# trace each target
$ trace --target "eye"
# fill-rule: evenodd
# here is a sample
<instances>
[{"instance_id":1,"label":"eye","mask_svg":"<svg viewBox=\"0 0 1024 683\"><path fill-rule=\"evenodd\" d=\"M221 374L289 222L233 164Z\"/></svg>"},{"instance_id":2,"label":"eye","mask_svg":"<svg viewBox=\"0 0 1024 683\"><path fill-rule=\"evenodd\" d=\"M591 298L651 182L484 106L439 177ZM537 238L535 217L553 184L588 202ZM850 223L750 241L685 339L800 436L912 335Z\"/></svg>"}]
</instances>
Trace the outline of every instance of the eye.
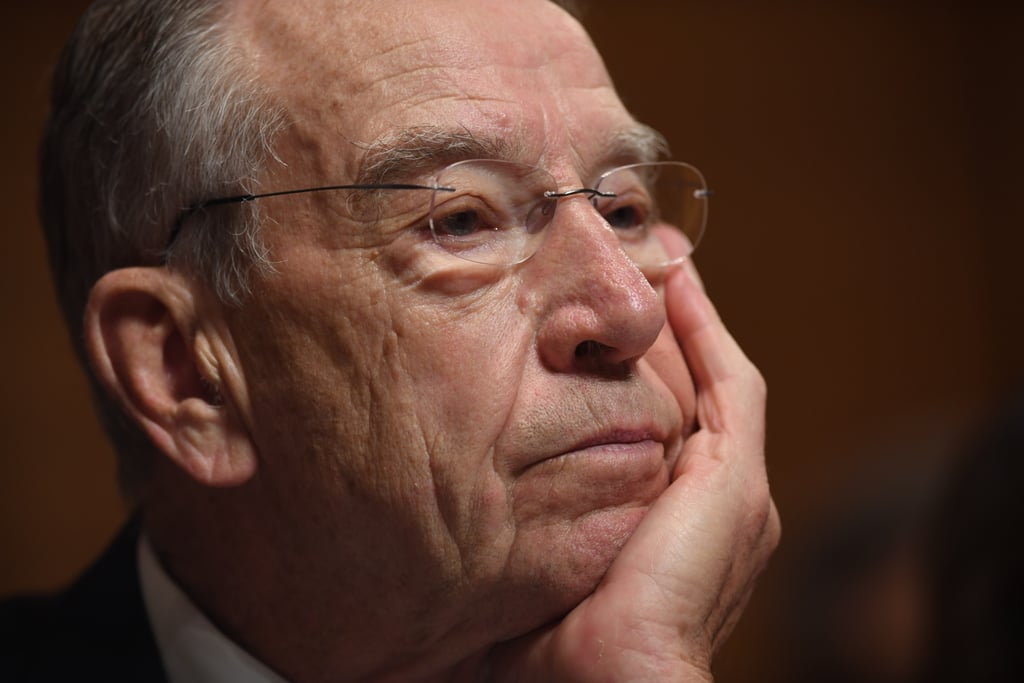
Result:
<instances>
[{"instance_id":1,"label":"eye","mask_svg":"<svg viewBox=\"0 0 1024 683\"><path fill-rule=\"evenodd\" d=\"M471 194L463 194L448 198L431 208L431 225L435 236L440 240L461 242L487 240L492 239L495 232L500 232L509 222L488 198Z\"/></svg>"},{"instance_id":2,"label":"eye","mask_svg":"<svg viewBox=\"0 0 1024 683\"><path fill-rule=\"evenodd\" d=\"M554 202L545 195L556 187L555 180L544 170L515 162L496 159L475 159L453 163L437 175L430 208L430 228L435 242L450 254L475 263L505 266L519 264L534 253L543 237L545 227L550 221Z\"/></svg>"},{"instance_id":3,"label":"eye","mask_svg":"<svg viewBox=\"0 0 1024 683\"><path fill-rule=\"evenodd\" d=\"M644 222L642 213L639 207L631 205L617 207L610 211L602 212L604 219L608 222L610 226L618 230L627 230L636 228L642 226Z\"/></svg>"},{"instance_id":4,"label":"eye","mask_svg":"<svg viewBox=\"0 0 1024 683\"><path fill-rule=\"evenodd\" d=\"M470 236L483 230L494 230L486 225L479 211L468 209L440 216L435 216L433 220L433 227L435 234L439 237L462 238Z\"/></svg>"},{"instance_id":5,"label":"eye","mask_svg":"<svg viewBox=\"0 0 1024 683\"><path fill-rule=\"evenodd\" d=\"M608 224L617 231L636 231L646 227L649 223L652 213L649 198L636 192L632 192L612 198L598 200L595 204L597 209Z\"/></svg>"},{"instance_id":6,"label":"eye","mask_svg":"<svg viewBox=\"0 0 1024 683\"><path fill-rule=\"evenodd\" d=\"M514 222L504 216L482 197L467 194L452 198L433 207L430 223L434 238L440 245L450 252L472 260L487 262L498 257L494 255L516 247L513 243L521 231L512 229Z\"/></svg>"}]
</instances>

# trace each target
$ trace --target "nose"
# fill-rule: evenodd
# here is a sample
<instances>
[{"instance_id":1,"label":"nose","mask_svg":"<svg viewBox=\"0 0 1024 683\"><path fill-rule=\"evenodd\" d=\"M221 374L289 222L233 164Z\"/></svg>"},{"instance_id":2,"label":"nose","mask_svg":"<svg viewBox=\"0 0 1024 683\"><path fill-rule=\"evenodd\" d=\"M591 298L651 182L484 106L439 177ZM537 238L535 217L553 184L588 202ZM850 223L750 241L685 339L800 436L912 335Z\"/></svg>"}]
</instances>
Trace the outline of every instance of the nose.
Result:
<instances>
[{"instance_id":1,"label":"nose","mask_svg":"<svg viewBox=\"0 0 1024 683\"><path fill-rule=\"evenodd\" d=\"M665 323L665 312L657 292L621 248L618 237L584 196L578 195L561 199L543 246L528 264L532 272L530 292L531 308L540 314L537 342L542 362L553 371L619 374L651 347Z\"/></svg>"}]
</instances>

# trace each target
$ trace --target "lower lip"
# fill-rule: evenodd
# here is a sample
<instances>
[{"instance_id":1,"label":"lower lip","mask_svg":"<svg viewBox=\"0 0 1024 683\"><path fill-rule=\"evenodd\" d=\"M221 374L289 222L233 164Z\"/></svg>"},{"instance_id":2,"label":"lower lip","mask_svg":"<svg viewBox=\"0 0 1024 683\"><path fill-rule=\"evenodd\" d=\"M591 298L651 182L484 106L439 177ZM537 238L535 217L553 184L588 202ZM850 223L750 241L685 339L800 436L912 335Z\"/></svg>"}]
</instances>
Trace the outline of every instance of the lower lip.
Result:
<instances>
[{"instance_id":1,"label":"lower lip","mask_svg":"<svg viewBox=\"0 0 1024 683\"><path fill-rule=\"evenodd\" d=\"M576 449L537 462L519 474L513 487L517 517L546 519L552 516L562 519L580 518L600 509L646 506L658 497L669 484L669 473L663 446L660 442L648 439L643 441L602 443Z\"/></svg>"},{"instance_id":2,"label":"lower lip","mask_svg":"<svg viewBox=\"0 0 1024 683\"><path fill-rule=\"evenodd\" d=\"M600 443L580 448L551 457L536 463L530 469L539 475L558 473L571 473L597 479L606 478L620 483L632 479L646 479L665 467L664 449L661 443L651 439L637 441Z\"/></svg>"}]
</instances>

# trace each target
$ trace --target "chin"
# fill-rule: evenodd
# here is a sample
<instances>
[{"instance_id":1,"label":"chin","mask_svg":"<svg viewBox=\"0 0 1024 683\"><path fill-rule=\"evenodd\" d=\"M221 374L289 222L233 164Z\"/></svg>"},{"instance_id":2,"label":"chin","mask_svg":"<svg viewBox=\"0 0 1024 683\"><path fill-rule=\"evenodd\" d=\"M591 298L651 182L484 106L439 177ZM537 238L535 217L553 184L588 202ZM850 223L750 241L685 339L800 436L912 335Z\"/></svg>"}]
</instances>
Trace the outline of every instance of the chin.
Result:
<instances>
[{"instance_id":1,"label":"chin","mask_svg":"<svg viewBox=\"0 0 1024 683\"><path fill-rule=\"evenodd\" d=\"M573 523L573 537L570 549L576 569L575 573L581 577L590 577L586 584L588 594L593 591L617 557L645 515L649 506L645 505L597 511Z\"/></svg>"},{"instance_id":2,"label":"chin","mask_svg":"<svg viewBox=\"0 0 1024 683\"><path fill-rule=\"evenodd\" d=\"M513 618L508 637L518 636L562 618L594 592L645 514L645 505L595 511L577 519L563 522L560 530L546 530L553 535L534 545L531 559L522 563L514 580L505 582L505 590L515 586L515 590L507 594L507 615Z\"/></svg>"}]
</instances>

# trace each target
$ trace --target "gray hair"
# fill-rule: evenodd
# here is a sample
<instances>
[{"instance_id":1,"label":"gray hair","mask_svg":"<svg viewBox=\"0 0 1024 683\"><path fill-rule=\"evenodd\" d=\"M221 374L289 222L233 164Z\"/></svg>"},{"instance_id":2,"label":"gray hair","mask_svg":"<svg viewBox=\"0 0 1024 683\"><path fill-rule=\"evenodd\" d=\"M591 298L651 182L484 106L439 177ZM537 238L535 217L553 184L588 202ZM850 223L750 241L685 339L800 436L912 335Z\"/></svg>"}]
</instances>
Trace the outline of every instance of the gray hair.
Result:
<instances>
[{"instance_id":1,"label":"gray hair","mask_svg":"<svg viewBox=\"0 0 1024 683\"><path fill-rule=\"evenodd\" d=\"M117 452L121 488L131 499L138 495L157 454L155 447L97 383L84 354L83 314L92 286L106 273L119 268L166 263L202 280L227 304L243 302L251 274L274 270L259 235L259 202L249 202L228 211L198 211L188 216L188 226L169 244L170 235L185 208L206 198L247 193L274 154L272 144L287 122L284 114L248 67L225 27L226 10L221 0L97 0L83 16L64 51L54 75L50 113L41 149L41 213L57 295L76 352L89 373L98 412ZM553 0L570 11L577 9L574 0Z\"/></svg>"},{"instance_id":2,"label":"gray hair","mask_svg":"<svg viewBox=\"0 0 1024 683\"><path fill-rule=\"evenodd\" d=\"M198 212L189 218L188 226L168 250L168 238L183 208L200 199L248 190L273 154L271 145L285 118L247 67L224 27L225 10L219 0L100 0L83 16L63 54L54 76L50 114L41 149L41 214L59 301L76 351L86 368L82 317L91 288L105 273L119 268L168 263L202 280L224 301L238 303L244 298L251 271L272 269L258 232L257 202L232 211ZM131 497L146 477L156 449L92 379L98 410L117 452L122 489Z\"/></svg>"}]
</instances>

